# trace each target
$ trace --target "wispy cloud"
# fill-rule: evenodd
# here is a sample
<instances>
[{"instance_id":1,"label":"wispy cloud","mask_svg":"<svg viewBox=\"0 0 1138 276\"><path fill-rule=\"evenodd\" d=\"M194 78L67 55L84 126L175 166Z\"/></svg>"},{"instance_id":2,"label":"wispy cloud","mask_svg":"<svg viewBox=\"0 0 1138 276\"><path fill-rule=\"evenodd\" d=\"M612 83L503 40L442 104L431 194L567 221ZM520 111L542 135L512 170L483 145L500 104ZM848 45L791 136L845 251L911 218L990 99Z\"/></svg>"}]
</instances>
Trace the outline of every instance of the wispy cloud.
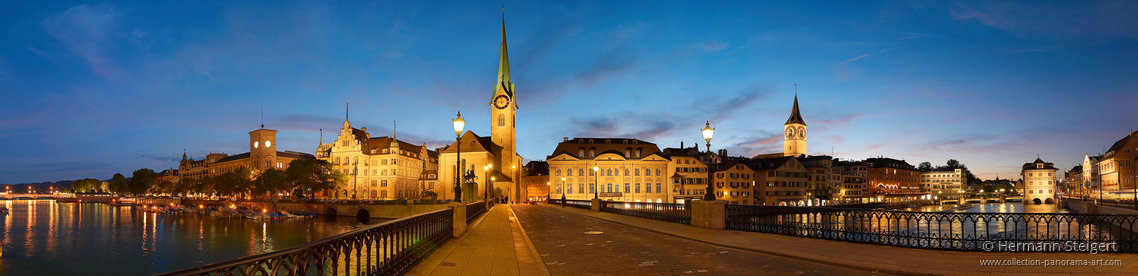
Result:
<instances>
[{"instance_id":1,"label":"wispy cloud","mask_svg":"<svg viewBox=\"0 0 1138 276\"><path fill-rule=\"evenodd\" d=\"M72 7L60 13L48 16L43 20L42 29L49 35L65 45L69 51L83 59L95 73L106 78L117 78L121 71L107 53L113 45L113 33L118 26L116 20L120 14L113 5L104 2L93 6L85 4Z\"/></svg>"},{"instance_id":2,"label":"wispy cloud","mask_svg":"<svg viewBox=\"0 0 1138 276\"><path fill-rule=\"evenodd\" d=\"M666 136L677 127L676 119L666 114L650 114L626 112L627 113L604 115L588 118L572 118L568 121L577 128L575 137L620 137L635 138L650 141Z\"/></svg>"},{"instance_id":3,"label":"wispy cloud","mask_svg":"<svg viewBox=\"0 0 1138 276\"><path fill-rule=\"evenodd\" d=\"M135 156L141 158L159 161L177 162L181 160L181 155L166 155L152 154L148 154L136 153Z\"/></svg>"},{"instance_id":4,"label":"wispy cloud","mask_svg":"<svg viewBox=\"0 0 1138 276\"><path fill-rule=\"evenodd\" d=\"M740 91L723 96L718 95L701 98L694 101L689 105L691 109L699 110L710 115L711 121L720 121L731 116L741 109L759 100L765 99L774 93L776 89L776 85L770 84L757 84Z\"/></svg>"},{"instance_id":5,"label":"wispy cloud","mask_svg":"<svg viewBox=\"0 0 1138 276\"><path fill-rule=\"evenodd\" d=\"M727 48L731 43L721 43L717 41L713 40L709 41L698 44L704 51L709 52L718 52L723 50Z\"/></svg>"},{"instance_id":6,"label":"wispy cloud","mask_svg":"<svg viewBox=\"0 0 1138 276\"><path fill-rule=\"evenodd\" d=\"M901 47L902 46L896 46L884 49L874 53L870 53L861 55L838 63L833 66L834 69L839 78L839 82L845 82L849 77L849 68L848 64L855 61L868 57L879 54L887 52Z\"/></svg>"}]
</instances>

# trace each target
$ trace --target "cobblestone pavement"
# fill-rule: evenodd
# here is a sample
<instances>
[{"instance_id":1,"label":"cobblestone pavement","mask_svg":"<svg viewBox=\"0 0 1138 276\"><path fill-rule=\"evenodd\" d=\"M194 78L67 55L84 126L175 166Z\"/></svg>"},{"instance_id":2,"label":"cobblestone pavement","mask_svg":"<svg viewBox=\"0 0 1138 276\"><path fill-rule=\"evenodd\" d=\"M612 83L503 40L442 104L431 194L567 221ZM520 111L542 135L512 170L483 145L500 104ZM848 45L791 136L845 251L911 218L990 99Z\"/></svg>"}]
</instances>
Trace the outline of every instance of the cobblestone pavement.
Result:
<instances>
[{"instance_id":1,"label":"cobblestone pavement","mask_svg":"<svg viewBox=\"0 0 1138 276\"><path fill-rule=\"evenodd\" d=\"M512 205L521 224L552 275L788 275L882 275L886 274L728 248L721 247L658 233L542 206Z\"/></svg>"}]
</instances>

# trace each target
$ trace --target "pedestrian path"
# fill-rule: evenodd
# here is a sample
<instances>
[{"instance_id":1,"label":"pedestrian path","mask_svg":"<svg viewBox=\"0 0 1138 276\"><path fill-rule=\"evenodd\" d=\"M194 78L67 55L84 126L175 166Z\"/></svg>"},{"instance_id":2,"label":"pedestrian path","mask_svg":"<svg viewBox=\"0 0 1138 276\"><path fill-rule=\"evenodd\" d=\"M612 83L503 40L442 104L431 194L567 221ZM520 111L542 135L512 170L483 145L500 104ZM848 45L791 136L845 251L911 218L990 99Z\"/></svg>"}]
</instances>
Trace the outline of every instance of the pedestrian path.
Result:
<instances>
[{"instance_id":1,"label":"pedestrian path","mask_svg":"<svg viewBox=\"0 0 1138 276\"><path fill-rule=\"evenodd\" d=\"M541 259L537 254L509 205L494 205L489 212L468 226L468 231L461 236L448 241L405 275L441 276L458 275L501 275L505 276L520 275L550 275Z\"/></svg>"},{"instance_id":2,"label":"pedestrian path","mask_svg":"<svg viewBox=\"0 0 1138 276\"><path fill-rule=\"evenodd\" d=\"M794 259L888 273L911 275L1112 275L1138 275L1138 254L1101 253L1097 254L1079 253L965 252L908 248L797 237L783 235L727 230L713 230L686 225L568 207L544 205L544 209L582 215L684 239L694 240L723 247L765 253ZM1089 260L1092 264L1096 260L1119 260L1122 265L1044 265L1040 262L1053 260ZM987 260L1010 261L1019 265L980 265ZM531 234L535 239L534 243L541 252L537 234ZM550 271L555 271L554 266L550 266Z\"/></svg>"}]
</instances>

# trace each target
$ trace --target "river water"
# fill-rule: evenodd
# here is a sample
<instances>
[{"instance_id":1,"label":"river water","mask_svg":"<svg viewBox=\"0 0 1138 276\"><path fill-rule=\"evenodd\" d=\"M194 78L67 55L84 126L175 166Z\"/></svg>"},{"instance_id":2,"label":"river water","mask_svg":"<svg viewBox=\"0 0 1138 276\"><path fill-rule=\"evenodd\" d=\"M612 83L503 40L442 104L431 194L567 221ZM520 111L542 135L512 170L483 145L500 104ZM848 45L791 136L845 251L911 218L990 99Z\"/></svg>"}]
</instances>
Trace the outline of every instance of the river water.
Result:
<instances>
[{"instance_id":1,"label":"river water","mask_svg":"<svg viewBox=\"0 0 1138 276\"><path fill-rule=\"evenodd\" d=\"M306 219L272 220L220 219L197 213L160 214L135 211L129 207L115 207L99 204L57 203L53 200L7 200L0 203L11 211L0 220L1 237L3 251L0 260L0 275L146 275L193 267L300 245L326 237L346 232L364 226L355 217L332 217L322 216ZM387 220L371 219L366 223L379 223Z\"/></svg>"}]
</instances>

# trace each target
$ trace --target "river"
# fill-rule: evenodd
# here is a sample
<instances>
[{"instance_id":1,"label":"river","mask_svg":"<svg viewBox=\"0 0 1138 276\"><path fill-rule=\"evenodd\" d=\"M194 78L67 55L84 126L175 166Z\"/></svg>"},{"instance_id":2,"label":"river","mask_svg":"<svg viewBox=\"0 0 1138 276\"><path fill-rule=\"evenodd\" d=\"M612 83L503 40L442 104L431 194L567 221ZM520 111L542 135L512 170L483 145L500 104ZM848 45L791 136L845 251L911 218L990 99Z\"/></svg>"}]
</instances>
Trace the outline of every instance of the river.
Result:
<instances>
[{"instance_id":1,"label":"river","mask_svg":"<svg viewBox=\"0 0 1138 276\"><path fill-rule=\"evenodd\" d=\"M11 211L1 219L3 250L0 260L0 275L146 275L193 267L300 245L322 238L350 231L364 225L353 217L334 217L322 216L306 219L272 220L220 219L197 213L165 214L138 212L129 207L116 207L100 204L57 203L53 200L5 200L0 203ZM387 220L371 219L366 223L379 223Z\"/></svg>"}]
</instances>

